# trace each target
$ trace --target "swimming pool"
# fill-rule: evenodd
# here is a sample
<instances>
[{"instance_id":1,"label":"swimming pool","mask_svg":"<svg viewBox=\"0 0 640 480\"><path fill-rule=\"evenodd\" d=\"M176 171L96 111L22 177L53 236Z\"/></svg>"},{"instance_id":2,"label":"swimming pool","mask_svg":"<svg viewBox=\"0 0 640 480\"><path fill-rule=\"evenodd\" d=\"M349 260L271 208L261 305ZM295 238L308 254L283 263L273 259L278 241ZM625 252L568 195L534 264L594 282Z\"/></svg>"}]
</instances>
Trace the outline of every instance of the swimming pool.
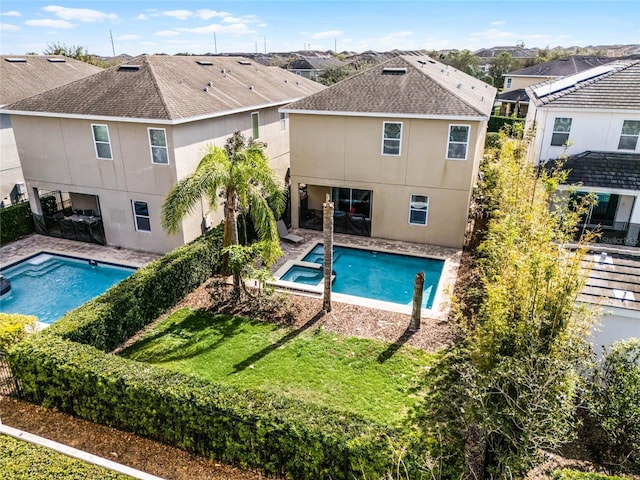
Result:
<instances>
[{"instance_id":1,"label":"swimming pool","mask_svg":"<svg viewBox=\"0 0 640 480\"><path fill-rule=\"evenodd\" d=\"M332 292L405 305L411 305L415 275L422 270L425 274L425 278L422 308L432 308L444 265L444 260L339 246L334 246L333 265L335 276ZM323 280L322 269L318 269L313 265L305 265L306 262L319 265L323 263L324 249L322 244L318 244L309 253L304 256L299 264L291 266L280 278L280 280L309 285L320 285Z\"/></svg>"},{"instance_id":2,"label":"swimming pool","mask_svg":"<svg viewBox=\"0 0 640 480\"><path fill-rule=\"evenodd\" d=\"M0 298L0 313L16 313L37 316L40 322L51 324L69 311L103 293L110 287L131 275L136 269L47 253L41 253L1 270L2 275L11 282L11 290Z\"/></svg>"}]
</instances>

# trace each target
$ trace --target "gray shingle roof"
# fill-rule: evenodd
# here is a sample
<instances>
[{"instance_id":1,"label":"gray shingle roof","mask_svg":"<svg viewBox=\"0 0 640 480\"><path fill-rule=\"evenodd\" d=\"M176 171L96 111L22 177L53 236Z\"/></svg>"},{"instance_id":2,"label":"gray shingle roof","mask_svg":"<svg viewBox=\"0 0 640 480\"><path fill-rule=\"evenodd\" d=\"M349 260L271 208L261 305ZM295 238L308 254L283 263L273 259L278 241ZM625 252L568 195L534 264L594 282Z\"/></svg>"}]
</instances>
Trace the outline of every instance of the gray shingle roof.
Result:
<instances>
[{"instance_id":1,"label":"gray shingle roof","mask_svg":"<svg viewBox=\"0 0 640 480\"><path fill-rule=\"evenodd\" d=\"M345 63L334 57L302 57L295 60L291 63L290 69L309 69L320 70L330 68L334 68L339 67L345 65Z\"/></svg>"},{"instance_id":2,"label":"gray shingle roof","mask_svg":"<svg viewBox=\"0 0 640 480\"><path fill-rule=\"evenodd\" d=\"M506 52L513 58L532 58L537 56L537 50L533 49L528 49L523 47L513 46L497 46L478 50L472 53L476 56L481 57L481 59L485 59L498 57L501 53Z\"/></svg>"},{"instance_id":3,"label":"gray shingle roof","mask_svg":"<svg viewBox=\"0 0 640 480\"><path fill-rule=\"evenodd\" d=\"M145 55L134 58L125 64L105 70L98 74L6 106L6 110L59 114L181 121L192 118L245 110L265 105L285 104L326 88L319 84L276 67L267 67L247 59L235 57L206 57L188 56Z\"/></svg>"},{"instance_id":4,"label":"gray shingle roof","mask_svg":"<svg viewBox=\"0 0 640 480\"><path fill-rule=\"evenodd\" d=\"M630 60L611 63L604 66L596 67L593 72L611 67L610 71L600 73L592 77L588 77L590 70L583 71L575 75L558 80L557 83L547 82L526 88L527 93L532 101L538 106L545 106L563 108L583 108L596 109L601 108L627 110L640 110L640 60ZM544 96L541 87L547 85L551 87L565 85L565 87Z\"/></svg>"},{"instance_id":5,"label":"gray shingle roof","mask_svg":"<svg viewBox=\"0 0 640 480\"><path fill-rule=\"evenodd\" d=\"M103 71L101 68L70 58L53 55L27 55L23 56L3 55L0 59L0 105L6 105L45 91ZM19 59L25 61L10 61L13 59Z\"/></svg>"},{"instance_id":6,"label":"gray shingle roof","mask_svg":"<svg viewBox=\"0 0 640 480\"><path fill-rule=\"evenodd\" d=\"M552 60L547 62L520 69L505 74L502 76L523 76L546 77L562 77L570 75L618 60L613 57L606 57L590 55L590 56L585 55L579 56L577 55L564 58Z\"/></svg>"},{"instance_id":7,"label":"gray shingle roof","mask_svg":"<svg viewBox=\"0 0 640 480\"><path fill-rule=\"evenodd\" d=\"M507 102L514 103L518 101L522 103L529 103L529 97L526 93L525 89L517 89L515 90L511 90L507 92L500 93L497 98L499 100L503 102Z\"/></svg>"},{"instance_id":8,"label":"gray shingle roof","mask_svg":"<svg viewBox=\"0 0 640 480\"><path fill-rule=\"evenodd\" d=\"M640 191L640 153L629 153L594 151L587 151L568 157L564 163L564 169L570 170L567 180L568 185L580 183L585 186L599 188L610 188L635 191Z\"/></svg>"},{"instance_id":9,"label":"gray shingle roof","mask_svg":"<svg viewBox=\"0 0 640 480\"><path fill-rule=\"evenodd\" d=\"M488 117L492 110L496 92L495 88L477 79L425 56L398 56L344 80L322 91L286 106L287 110L302 113L306 111L381 114L385 115L394 114L410 116L467 117Z\"/></svg>"}]
</instances>

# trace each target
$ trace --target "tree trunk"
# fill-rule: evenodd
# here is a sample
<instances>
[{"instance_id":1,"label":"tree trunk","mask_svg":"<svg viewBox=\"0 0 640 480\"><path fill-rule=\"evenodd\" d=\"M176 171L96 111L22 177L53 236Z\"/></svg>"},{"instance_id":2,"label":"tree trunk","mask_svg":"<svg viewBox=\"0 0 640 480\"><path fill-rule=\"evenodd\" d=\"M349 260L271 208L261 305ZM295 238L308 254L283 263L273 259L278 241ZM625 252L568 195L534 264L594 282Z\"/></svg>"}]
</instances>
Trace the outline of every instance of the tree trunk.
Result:
<instances>
[{"instance_id":1,"label":"tree trunk","mask_svg":"<svg viewBox=\"0 0 640 480\"><path fill-rule=\"evenodd\" d=\"M237 221L237 216L236 212L237 208L237 200L235 190L228 189L226 195L226 207L225 230L225 237L228 236L230 246L239 244ZM233 271L233 276L234 294L239 296L241 292L240 277L240 272Z\"/></svg>"},{"instance_id":2,"label":"tree trunk","mask_svg":"<svg viewBox=\"0 0 640 480\"><path fill-rule=\"evenodd\" d=\"M332 273L333 272L332 265L333 236L334 224L334 204L330 200L329 195L327 194L325 203L323 203L323 233L324 255L323 273L324 277L323 309L326 313L331 312L331 295Z\"/></svg>"},{"instance_id":3,"label":"tree trunk","mask_svg":"<svg viewBox=\"0 0 640 480\"><path fill-rule=\"evenodd\" d=\"M411 320L409 326L409 330L416 331L420 329L421 313L425 276L424 272L417 272L414 282L413 305Z\"/></svg>"}]
</instances>

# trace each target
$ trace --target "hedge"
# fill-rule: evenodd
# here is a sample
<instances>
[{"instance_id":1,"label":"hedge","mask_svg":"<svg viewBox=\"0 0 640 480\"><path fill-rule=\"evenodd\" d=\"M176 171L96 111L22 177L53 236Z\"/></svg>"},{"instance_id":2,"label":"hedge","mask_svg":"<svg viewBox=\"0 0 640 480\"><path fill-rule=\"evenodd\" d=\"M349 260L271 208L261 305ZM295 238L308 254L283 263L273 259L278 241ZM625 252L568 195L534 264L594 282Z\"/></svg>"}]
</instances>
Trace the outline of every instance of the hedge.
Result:
<instances>
[{"instance_id":1,"label":"hedge","mask_svg":"<svg viewBox=\"0 0 640 480\"><path fill-rule=\"evenodd\" d=\"M602 474L591 472L582 472L573 470L565 469L557 470L553 472L552 480L626 480L622 477L616 476L610 476Z\"/></svg>"},{"instance_id":2,"label":"hedge","mask_svg":"<svg viewBox=\"0 0 640 480\"><path fill-rule=\"evenodd\" d=\"M4 245L35 232L35 228L30 207L29 202L22 203L6 207L0 209L0 245Z\"/></svg>"},{"instance_id":3,"label":"hedge","mask_svg":"<svg viewBox=\"0 0 640 480\"><path fill-rule=\"evenodd\" d=\"M508 116L510 117L498 116L491 116L488 122L487 131L490 132L498 132L506 125L512 126L518 124L524 124L524 119Z\"/></svg>"},{"instance_id":4,"label":"hedge","mask_svg":"<svg viewBox=\"0 0 640 480\"><path fill-rule=\"evenodd\" d=\"M37 317L33 316L16 314L0 313L0 352L4 352L11 346L26 338L28 334L26 329L35 327L37 321Z\"/></svg>"}]
</instances>

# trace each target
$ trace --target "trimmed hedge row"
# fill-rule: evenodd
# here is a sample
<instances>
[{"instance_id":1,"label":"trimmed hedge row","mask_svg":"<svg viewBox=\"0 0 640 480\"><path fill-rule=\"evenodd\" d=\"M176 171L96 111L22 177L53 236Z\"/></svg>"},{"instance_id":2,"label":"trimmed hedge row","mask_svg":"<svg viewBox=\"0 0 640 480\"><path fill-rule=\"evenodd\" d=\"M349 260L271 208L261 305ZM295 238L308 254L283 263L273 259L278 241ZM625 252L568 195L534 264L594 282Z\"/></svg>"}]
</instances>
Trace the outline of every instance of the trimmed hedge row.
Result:
<instances>
[{"instance_id":1,"label":"trimmed hedge row","mask_svg":"<svg viewBox=\"0 0 640 480\"><path fill-rule=\"evenodd\" d=\"M96 422L127 430L207 456L244 467L260 467L270 474L286 474L296 479L322 479L381 478L393 468L390 444L399 434L361 418L258 390L243 389L206 382L190 376L167 371L161 368L102 353L95 348L50 335L38 334L29 341L20 344L10 352L11 366L15 376L20 379L23 393L27 399Z\"/></svg>"},{"instance_id":2,"label":"trimmed hedge row","mask_svg":"<svg viewBox=\"0 0 640 480\"><path fill-rule=\"evenodd\" d=\"M524 124L524 119L520 118L499 116L491 116L488 122L487 131L490 132L498 132L506 125L512 126L518 124Z\"/></svg>"},{"instance_id":3,"label":"trimmed hedge row","mask_svg":"<svg viewBox=\"0 0 640 480\"><path fill-rule=\"evenodd\" d=\"M0 245L4 245L35 232L35 228L30 207L29 202L22 203L6 207L0 209Z\"/></svg>"}]
</instances>

